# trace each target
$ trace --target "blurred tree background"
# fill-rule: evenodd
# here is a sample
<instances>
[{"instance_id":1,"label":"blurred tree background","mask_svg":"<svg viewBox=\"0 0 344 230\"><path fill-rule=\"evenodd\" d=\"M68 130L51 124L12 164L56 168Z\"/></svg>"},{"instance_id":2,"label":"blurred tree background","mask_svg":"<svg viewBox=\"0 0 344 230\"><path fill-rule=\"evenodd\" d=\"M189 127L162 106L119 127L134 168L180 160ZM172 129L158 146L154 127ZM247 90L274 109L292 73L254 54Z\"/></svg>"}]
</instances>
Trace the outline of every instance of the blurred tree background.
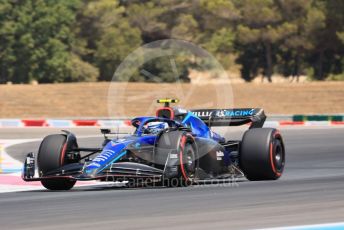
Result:
<instances>
[{"instance_id":1,"label":"blurred tree background","mask_svg":"<svg viewBox=\"0 0 344 230\"><path fill-rule=\"evenodd\" d=\"M344 0L338 0L171 0L0 0L0 82L28 83L32 81L43 83L92 81L110 81L117 67L126 56L141 45L158 40L172 38L187 40L201 46L215 56L226 69L230 70L239 66L242 78L249 82L261 73L270 81L275 73L285 76L295 76L306 75L313 80L344 80ZM159 77L161 82L171 82L176 79L167 69L168 61L162 60L158 63L147 63L146 67ZM182 79L187 80L187 68L191 67L185 64L185 59L178 72L183 74ZM130 80L139 81L148 80L146 75L140 75ZM122 78L114 80L124 81L128 79Z\"/></svg>"}]
</instances>

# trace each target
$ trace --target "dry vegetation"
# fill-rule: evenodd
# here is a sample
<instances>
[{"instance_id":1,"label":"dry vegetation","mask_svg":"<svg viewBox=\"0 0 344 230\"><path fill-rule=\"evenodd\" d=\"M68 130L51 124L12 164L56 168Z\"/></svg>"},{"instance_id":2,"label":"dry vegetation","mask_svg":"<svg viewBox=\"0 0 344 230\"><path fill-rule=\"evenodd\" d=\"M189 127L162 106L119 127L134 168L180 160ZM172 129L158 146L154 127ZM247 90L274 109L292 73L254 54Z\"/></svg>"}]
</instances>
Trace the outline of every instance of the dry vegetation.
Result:
<instances>
[{"instance_id":1,"label":"dry vegetation","mask_svg":"<svg viewBox=\"0 0 344 230\"><path fill-rule=\"evenodd\" d=\"M313 83L291 84L264 84L244 83L232 84L232 95L231 87L224 84L220 85L163 84L132 83L128 84L118 83L112 85L112 92L118 92L117 97L110 97L109 101L113 104L108 114L108 95L109 83L84 83L62 84L30 85L0 85L0 118L36 118L91 117L121 117L151 114L158 105L151 102L160 97L177 97L182 100L181 105L190 108L220 107L229 105L233 94L233 107L262 107L270 114L292 114L299 113L303 114L324 113L344 113L344 82L315 82Z\"/></svg>"}]
</instances>

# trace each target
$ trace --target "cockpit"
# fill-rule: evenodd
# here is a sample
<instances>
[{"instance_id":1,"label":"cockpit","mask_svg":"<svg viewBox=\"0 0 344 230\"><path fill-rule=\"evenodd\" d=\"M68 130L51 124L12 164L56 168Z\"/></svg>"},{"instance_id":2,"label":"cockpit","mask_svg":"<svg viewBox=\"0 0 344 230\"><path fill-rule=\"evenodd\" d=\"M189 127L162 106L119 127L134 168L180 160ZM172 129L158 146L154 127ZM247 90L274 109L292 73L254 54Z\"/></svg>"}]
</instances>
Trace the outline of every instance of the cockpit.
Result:
<instances>
[{"instance_id":1,"label":"cockpit","mask_svg":"<svg viewBox=\"0 0 344 230\"><path fill-rule=\"evenodd\" d=\"M176 127L181 126L181 125L172 120L166 119L167 118L153 117L140 117L133 119L131 122L132 124L136 129L134 133L135 134L139 136L144 135L155 135L159 133L161 131L168 128Z\"/></svg>"}]
</instances>

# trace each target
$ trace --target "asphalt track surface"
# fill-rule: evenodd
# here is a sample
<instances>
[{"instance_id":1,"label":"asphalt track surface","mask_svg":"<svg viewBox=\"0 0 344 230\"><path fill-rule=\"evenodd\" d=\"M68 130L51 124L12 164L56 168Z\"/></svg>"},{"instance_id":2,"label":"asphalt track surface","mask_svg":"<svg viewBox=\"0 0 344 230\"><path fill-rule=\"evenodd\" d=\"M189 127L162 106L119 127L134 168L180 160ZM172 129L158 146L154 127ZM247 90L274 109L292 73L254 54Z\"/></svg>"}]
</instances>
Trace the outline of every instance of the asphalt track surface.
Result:
<instances>
[{"instance_id":1,"label":"asphalt track surface","mask_svg":"<svg viewBox=\"0 0 344 230\"><path fill-rule=\"evenodd\" d=\"M344 128L294 128L281 130L286 146L286 167L283 177L277 181L253 182L240 182L232 184L191 186L186 188L146 188L126 189L109 186L93 187L84 187L65 192L52 192L46 190L0 194L0 229L7 229L174 229L245 229L336 222L342 222L344 218ZM22 129L8 130L0 129L0 138L40 138L48 133L57 132L51 129ZM25 152L35 150L38 145L37 141L8 148L7 152L15 158L22 160ZM99 144L101 138L80 138L80 145L94 146ZM80 129L76 131L80 136L95 135L94 129ZM240 131L236 135L241 136Z\"/></svg>"}]
</instances>

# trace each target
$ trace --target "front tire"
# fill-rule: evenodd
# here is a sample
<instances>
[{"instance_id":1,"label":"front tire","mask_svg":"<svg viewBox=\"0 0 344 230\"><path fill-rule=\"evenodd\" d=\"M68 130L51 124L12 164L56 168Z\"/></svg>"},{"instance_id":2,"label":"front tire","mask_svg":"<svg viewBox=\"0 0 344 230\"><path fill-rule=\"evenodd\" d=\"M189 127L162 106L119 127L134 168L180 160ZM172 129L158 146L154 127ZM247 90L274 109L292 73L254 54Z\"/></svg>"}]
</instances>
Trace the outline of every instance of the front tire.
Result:
<instances>
[{"instance_id":1,"label":"front tire","mask_svg":"<svg viewBox=\"0 0 344 230\"><path fill-rule=\"evenodd\" d=\"M189 134L187 134L182 136L180 144L179 157L179 166L181 174L181 186L187 186L192 184L195 177L197 160L196 157L196 152L195 143L193 137Z\"/></svg>"},{"instance_id":2,"label":"front tire","mask_svg":"<svg viewBox=\"0 0 344 230\"><path fill-rule=\"evenodd\" d=\"M75 180L63 179L50 179L46 180L42 180L41 183L44 187L50 190L70 190L74 186L76 182Z\"/></svg>"},{"instance_id":3,"label":"front tire","mask_svg":"<svg viewBox=\"0 0 344 230\"><path fill-rule=\"evenodd\" d=\"M174 175L164 179L161 183L156 183L170 187L187 186L192 184L195 177L197 166L198 168L197 150L195 141L193 137L190 133L183 131L169 131L161 134L158 141L154 157L155 166L162 169L166 166L167 168L171 167L172 168L176 167L178 172ZM173 155L173 158L170 158L170 165L165 165L165 164L167 159L170 155L169 154Z\"/></svg>"},{"instance_id":4,"label":"front tire","mask_svg":"<svg viewBox=\"0 0 344 230\"><path fill-rule=\"evenodd\" d=\"M42 177L46 176L50 171L54 170L59 168L65 164L67 147L67 139L66 135L58 134L50 135L44 138L40 146L37 157L37 162L38 166L39 174ZM45 179L41 181L42 185L46 188L50 190L69 190L75 185L76 181L68 179L60 178L55 179Z\"/></svg>"},{"instance_id":5,"label":"front tire","mask_svg":"<svg viewBox=\"0 0 344 230\"><path fill-rule=\"evenodd\" d=\"M252 181L263 180L275 180L281 177L284 169L285 161L285 150L283 140L281 135L276 129L266 128L258 128L254 129L251 129L245 132L241 145L240 150L240 167L243 171L245 175L248 179Z\"/></svg>"}]
</instances>

